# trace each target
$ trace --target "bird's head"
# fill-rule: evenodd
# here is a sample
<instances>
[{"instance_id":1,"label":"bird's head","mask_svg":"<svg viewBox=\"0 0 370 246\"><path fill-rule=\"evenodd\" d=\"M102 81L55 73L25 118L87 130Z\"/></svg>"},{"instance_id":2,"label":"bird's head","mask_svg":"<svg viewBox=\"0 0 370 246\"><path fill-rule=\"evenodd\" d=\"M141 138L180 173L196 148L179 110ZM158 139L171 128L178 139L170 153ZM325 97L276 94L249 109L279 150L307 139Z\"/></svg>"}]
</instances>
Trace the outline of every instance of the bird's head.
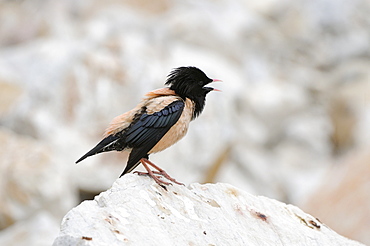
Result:
<instances>
[{"instance_id":1,"label":"bird's head","mask_svg":"<svg viewBox=\"0 0 370 246\"><path fill-rule=\"evenodd\" d=\"M188 98L193 100L198 97L205 97L209 92L214 90L219 91L211 87L206 87L206 85L212 82L220 81L216 79L211 79L207 77L205 73L198 68L189 66L190 67L180 67L173 70L168 76L167 80L165 84L170 86L171 90L175 91L175 93L184 98Z\"/></svg>"},{"instance_id":2,"label":"bird's head","mask_svg":"<svg viewBox=\"0 0 370 246\"><path fill-rule=\"evenodd\" d=\"M212 82L221 81L217 79L211 79L207 77L205 73L199 69L195 67L190 66L188 67L180 67L173 70L168 76L167 80L165 84L168 85L171 90L175 91L175 93L184 99L187 98L191 99L195 104L195 108L193 114L193 119L199 115L202 111L204 107L205 102L205 98L208 93L212 91L220 91L211 87L206 87L206 85Z\"/></svg>"}]
</instances>

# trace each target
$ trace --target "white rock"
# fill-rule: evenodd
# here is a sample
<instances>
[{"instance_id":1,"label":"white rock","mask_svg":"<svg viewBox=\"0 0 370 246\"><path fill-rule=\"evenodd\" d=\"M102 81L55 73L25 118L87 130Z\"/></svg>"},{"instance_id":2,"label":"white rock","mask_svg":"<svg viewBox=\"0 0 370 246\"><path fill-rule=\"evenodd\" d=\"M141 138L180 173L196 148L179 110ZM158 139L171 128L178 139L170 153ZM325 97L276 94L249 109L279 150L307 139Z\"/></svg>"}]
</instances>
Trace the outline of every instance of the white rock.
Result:
<instances>
[{"instance_id":1,"label":"white rock","mask_svg":"<svg viewBox=\"0 0 370 246\"><path fill-rule=\"evenodd\" d=\"M0 204L0 229L6 228L14 223L28 219L36 213L43 211L51 214L57 218L62 217L77 201L75 187L72 179L68 177L64 163L53 158L53 150L43 142L17 134L4 128L0 127Z\"/></svg>"},{"instance_id":2,"label":"white rock","mask_svg":"<svg viewBox=\"0 0 370 246\"><path fill-rule=\"evenodd\" d=\"M292 205L288 205L262 196L254 196L227 184L191 184L188 188L180 185L167 186L167 191L160 187L150 178L129 174L115 182L111 189L98 195L93 201L86 201L70 211L63 219L60 233L54 242L53 246L76 245L148 245L293 245L363 245L339 235L315 218Z\"/></svg>"},{"instance_id":3,"label":"white rock","mask_svg":"<svg viewBox=\"0 0 370 246\"><path fill-rule=\"evenodd\" d=\"M47 212L42 211L35 214L24 220L16 222L16 223L1 231L0 232L0 245L13 246L28 246L33 245L42 246L46 246L50 245L58 234L58 220L51 214Z\"/></svg>"}]
</instances>

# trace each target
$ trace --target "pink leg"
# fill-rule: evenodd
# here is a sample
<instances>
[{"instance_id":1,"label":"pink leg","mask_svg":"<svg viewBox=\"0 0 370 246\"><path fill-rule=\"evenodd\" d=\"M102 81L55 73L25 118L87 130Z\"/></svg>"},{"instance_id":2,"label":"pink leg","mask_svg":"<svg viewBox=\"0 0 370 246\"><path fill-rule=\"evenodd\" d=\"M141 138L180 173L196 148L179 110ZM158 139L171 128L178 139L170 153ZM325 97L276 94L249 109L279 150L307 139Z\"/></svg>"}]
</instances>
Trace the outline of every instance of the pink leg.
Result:
<instances>
[{"instance_id":1,"label":"pink leg","mask_svg":"<svg viewBox=\"0 0 370 246\"><path fill-rule=\"evenodd\" d=\"M160 168L152 162L145 158L142 158L141 161L141 163L145 162L150 165L154 168L158 170L158 172L152 171L152 173L157 174L159 174L163 176L167 179L175 183L180 185L184 185L184 184L177 181L173 178L168 175L164 170ZM163 182L162 180L161 182Z\"/></svg>"},{"instance_id":2,"label":"pink leg","mask_svg":"<svg viewBox=\"0 0 370 246\"><path fill-rule=\"evenodd\" d=\"M146 169L148 173L138 172L134 172L140 175L147 175L154 179L154 180L157 184L161 186L165 185L169 185L170 183L160 180L153 172L148 166L145 160L147 159L143 158L140 161L143 165L145 169Z\"/></svg>"}]
</instances>

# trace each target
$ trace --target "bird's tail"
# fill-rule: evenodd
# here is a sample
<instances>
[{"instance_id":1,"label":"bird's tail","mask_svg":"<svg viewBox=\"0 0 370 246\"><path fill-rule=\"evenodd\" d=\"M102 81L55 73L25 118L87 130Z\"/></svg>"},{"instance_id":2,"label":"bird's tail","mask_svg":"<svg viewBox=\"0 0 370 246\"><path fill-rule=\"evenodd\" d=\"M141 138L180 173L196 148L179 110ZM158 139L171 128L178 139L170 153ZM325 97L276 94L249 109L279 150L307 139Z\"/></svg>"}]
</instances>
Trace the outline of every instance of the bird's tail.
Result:
<instances>
[{"instance_id":1,"label":"bird's tail","mask_svg":"<svg viewBox=\"0 0 370 246\"><path fill-rule=\"evenodd\" d=\"M113 150L115 148L110 148L119 138L118 136L110 135L109 136L100 141L96 146L76 161L76 164L88 157L102 152L109 151Z\"/></svg>"}]
</instances>

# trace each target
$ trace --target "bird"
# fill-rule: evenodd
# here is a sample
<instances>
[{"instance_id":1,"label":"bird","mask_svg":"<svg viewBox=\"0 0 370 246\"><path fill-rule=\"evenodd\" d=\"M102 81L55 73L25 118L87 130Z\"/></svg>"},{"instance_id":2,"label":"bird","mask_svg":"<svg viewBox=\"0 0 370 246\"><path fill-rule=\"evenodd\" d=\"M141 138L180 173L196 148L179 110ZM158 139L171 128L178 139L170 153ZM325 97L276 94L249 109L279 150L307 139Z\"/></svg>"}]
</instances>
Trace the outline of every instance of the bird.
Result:
<instances>
[{"instance_id":1,"label":"bird","mask_svg":"<svg viewBox=\"0 0 370 246\"><path fill-rule=\"evenodd\" d=\"M140 175L149 175L160 186L171 184L161 179L163 177L172 182L183 185L168 174L162 169L149 160L149 155L155 153L162 151L173 145L186 135L190 122L198 117L202 112L205 106L206 95L212 91L221 91L207 86L210 82L222 81L218 79L210 79L203 71L196 67L192 66L174 68L168 75L165 83L165 87L148 92L139 104L131 110L114 118L104 133L103 138L97 145L76 161L76 164L80 162L86 158L100 153L112 151L129 151L129 157L125 168L120 177L132 171L141 163L148 173L135 172ZM148 165L152 166L157 171L152 171Z\"/></svg>"}]
</instances>

